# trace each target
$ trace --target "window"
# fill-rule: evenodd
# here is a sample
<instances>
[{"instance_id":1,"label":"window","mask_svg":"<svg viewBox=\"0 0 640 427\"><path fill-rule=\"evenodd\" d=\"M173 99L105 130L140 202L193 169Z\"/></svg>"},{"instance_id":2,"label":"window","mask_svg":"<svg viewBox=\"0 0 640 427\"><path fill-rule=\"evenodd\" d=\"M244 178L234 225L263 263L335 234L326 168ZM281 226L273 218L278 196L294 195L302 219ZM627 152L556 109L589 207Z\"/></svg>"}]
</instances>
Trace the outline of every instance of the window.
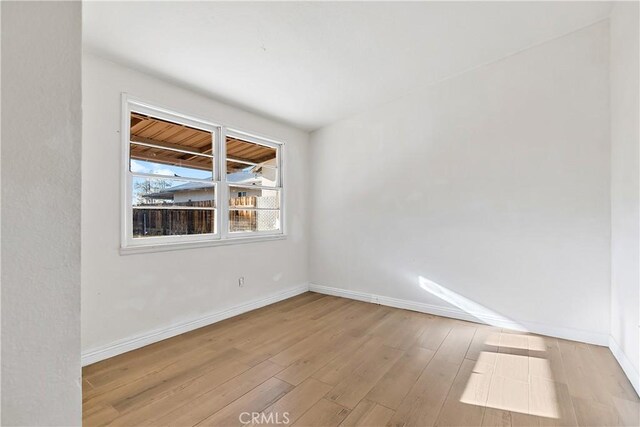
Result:
<instances>
[{"instance_id":1,"label":"window","mask_svg":"<svg viewBox=\"0 0 640 427\"><path fill-rule=\"evenodd\" d=\"M280 229L280 200L279 173L277 148L250 141L243 137L229 132L226 137L226 180L230 188L228 232L237 235L249 233L256 233L273 232Z\"/></svg>"},{"instance_id":2,"label":"window","mask_svg":"<svg viewBox=\"0 0 640 427\"><path fill-rule=\"evenodd\" d=\"M125 149L125 191L122 248L167 246L173 243L185 244L193 242L207 243L240 241L249 237L271 238L283 234L282 219L281 144L206 121L182 115L149 105L124 96L124 109L123 133Z\"/></svg>"}]
</instances>

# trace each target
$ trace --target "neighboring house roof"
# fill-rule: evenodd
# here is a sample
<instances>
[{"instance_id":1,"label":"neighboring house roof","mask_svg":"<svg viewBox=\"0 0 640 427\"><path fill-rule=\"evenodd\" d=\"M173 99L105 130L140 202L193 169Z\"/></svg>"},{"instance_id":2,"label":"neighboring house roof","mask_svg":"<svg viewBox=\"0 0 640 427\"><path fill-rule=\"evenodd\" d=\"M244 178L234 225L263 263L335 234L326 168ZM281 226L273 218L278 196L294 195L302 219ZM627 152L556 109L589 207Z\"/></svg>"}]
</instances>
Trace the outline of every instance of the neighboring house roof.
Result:
<instances>
[{"instance_id":1,"label":"neighboring house roof","mask_svg":"<svg viewBox=\"0 0 640 427\"><path fill-rule=\"evenodd\" d=\"M145 198L160 199L173 199L175 193L187 191L191 191L205 189L211 189L213 188L211 184L200 182L188 182L183 184L168 188L164 190L156 192L147 193L141 196Z\"/></svg>"},{"instance_id":2,"label":"neighboring house roof","mask_svg":"<svg viewBox=\"0 0 640 427\"><path fill-rule=\"evenodd\" d=\"M249 184L261 184L261 178L256 177L254 172L250 172L240 171L242 172L237 172L227 175L227 182L232 183L248 185ZM252 168L252 171L257 170L256 168Z\"/></svg>"},{"instance_id":3,"label":"neighboring house roof","mask_svg":"<svg viewBox=\"0 0 640 427\"><path fill-rule=\"evenodd\" d=\"M173 199L175 193L200 190L205 189L211 189L213 188L211 184L203 182L189 182L179 185L162 190L162 191L143 194L141 197L155 199ZM237 172L228 175L226 180L230 183L248 185L261 183L261 178L256 178L254 174L247 172ZM167 177L167 179L171 179L171 177Z\"/></svg>"}]
</instances>

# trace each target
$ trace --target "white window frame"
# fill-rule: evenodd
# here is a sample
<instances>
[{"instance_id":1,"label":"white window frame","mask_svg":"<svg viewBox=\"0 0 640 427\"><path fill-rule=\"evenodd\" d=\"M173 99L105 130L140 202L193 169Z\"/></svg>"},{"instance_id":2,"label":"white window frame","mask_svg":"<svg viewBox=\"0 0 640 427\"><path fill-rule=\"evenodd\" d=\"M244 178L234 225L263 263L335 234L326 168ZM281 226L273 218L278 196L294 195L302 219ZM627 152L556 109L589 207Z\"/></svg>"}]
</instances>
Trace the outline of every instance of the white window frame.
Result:
<instances>
[{"instance_id":1,"label":"white window frame","mask_svg":"<svg viewBox=\"0 0 640 427\"><path fill-rule=\"evenodd\" d=\"M279 141L219 124L208 120L185 114L122 93L122 119L121 128L122 150L122 185L121 246L120 250L122 254L163 251L283 239L286 237L285 226L285 193L283 185L283 158L285 143ZM213 170L212 180L177 178L170 178L174 180L213 182L215 188L215 233L187 235L155 236L140 238L133 238L133 225L132 186L134 177L157 176L130 172L130 114L136 112L172 122L211 132L213 137ZM280 229L271 231L237 232L229 232L229 187L263 188L269 190L278 190L280 197ZM276 186L272 187L227 183L226 158L226 135L248 142L266 146L276 149Z\"/></svg>"}]
</instances>

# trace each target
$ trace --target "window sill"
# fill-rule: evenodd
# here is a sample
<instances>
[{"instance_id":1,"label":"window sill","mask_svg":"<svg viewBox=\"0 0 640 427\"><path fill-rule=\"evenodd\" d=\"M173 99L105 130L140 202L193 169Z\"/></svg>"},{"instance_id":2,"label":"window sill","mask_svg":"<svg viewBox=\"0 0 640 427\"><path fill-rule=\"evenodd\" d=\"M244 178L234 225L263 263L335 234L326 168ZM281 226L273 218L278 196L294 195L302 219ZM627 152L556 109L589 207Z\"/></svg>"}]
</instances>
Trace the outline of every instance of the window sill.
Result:
<instances>
[{"instance_id":1,"label":"window sill","mask_svg":"<svg viewBox=\"0 0 640 427\"><path fill-rule=\"evenodd\" d=\"M276 235L266 235L228 238L223 240L213 240L171 243L166 243L146 245L140 245L124 247L120 247L120 255L129 255L143 253L149 253L170 251L211 247L251 243L285 240L286 234L278 234Z\"/></svg>"}]
</instances>

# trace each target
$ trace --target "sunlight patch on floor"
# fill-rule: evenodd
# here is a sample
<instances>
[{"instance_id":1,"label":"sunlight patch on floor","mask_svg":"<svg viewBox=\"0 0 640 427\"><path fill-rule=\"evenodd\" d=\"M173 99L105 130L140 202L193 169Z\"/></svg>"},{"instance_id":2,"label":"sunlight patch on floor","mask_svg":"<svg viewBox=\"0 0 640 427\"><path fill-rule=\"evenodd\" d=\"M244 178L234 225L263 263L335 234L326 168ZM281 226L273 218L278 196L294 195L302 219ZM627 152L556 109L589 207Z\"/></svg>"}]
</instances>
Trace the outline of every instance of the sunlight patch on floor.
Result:
<instances>
[{"instance_id":1,"label":"sunlight patch on floor","mask_svg":"<svg viewBox=\"0 0 640 427\"><path fill-rule=\"evenodd\" d=\"M499 331L489 334L484 343L489 347L501 348L501 352L481 351L459 399L462 403L547 418L560 419L559 405L551 362L544 357L547 349L543 337L529 334L523 326L512 320L424 277L419 275L419 286L424 290L481 321L492 326L510 329L514 332Z\"/></svg>"},{"instance_id":2,"label":"sunlight patch on floor","mask_svg":"<svg viewBox=\"0 0 640 427\"><path fill-rule=\"evenodd\" d=\"M555 382L548 377L552 378L552 371L548 360L538 357L533 357L516 354L500 353L482 351L469 377L465 388L459 399L462 403L554 419L560 418ZM535 376L530 375L529 371L530 363L535 364L537 371L547 373L550 377Z\"/></svg>"}]
</instances>

